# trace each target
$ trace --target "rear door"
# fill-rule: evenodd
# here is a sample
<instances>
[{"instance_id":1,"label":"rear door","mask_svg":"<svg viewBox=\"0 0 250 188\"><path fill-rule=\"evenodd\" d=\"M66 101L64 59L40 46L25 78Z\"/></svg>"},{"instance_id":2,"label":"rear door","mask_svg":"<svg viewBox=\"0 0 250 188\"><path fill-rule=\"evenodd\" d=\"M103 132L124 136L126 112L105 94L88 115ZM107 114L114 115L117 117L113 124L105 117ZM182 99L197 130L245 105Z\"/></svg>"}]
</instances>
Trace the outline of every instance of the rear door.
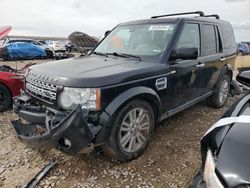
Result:
<instances>
[{"instance_id":1,"label":"rear door","mask_svg":"<svg viewBox=\"0 0 250 188\"><path fill-rule=\"evenodd\" d=\"M197 85L199 85L199 87L198 91L200 95L207 93L207 92L212 90L215 84L218 79L220 71L224 65L223 63L222 63L224 59L223 50L220 33L217 25L204 23L202 24L201 25L201 56L198 63L197 68Z\"/></svg>"}]
</instances>

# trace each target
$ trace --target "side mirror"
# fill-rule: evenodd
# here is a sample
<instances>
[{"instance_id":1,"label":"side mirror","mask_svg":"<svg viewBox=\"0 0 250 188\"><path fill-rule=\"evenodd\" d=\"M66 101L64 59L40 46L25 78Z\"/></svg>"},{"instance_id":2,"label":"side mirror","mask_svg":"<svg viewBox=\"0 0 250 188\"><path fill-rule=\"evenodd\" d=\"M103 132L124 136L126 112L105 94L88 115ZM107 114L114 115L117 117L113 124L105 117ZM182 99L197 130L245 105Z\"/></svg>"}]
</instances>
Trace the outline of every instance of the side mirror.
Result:
<instances>
[{"instance_id":1,"label":"side mirror","mask_svg":"<svg viewBox=\"0 0 250 188\"><path fill-rule=\"evenodd\" d=\"M104 37L105 36L107 36L110 32L110 30L109 30L105 31Z\"/></svg>"},{"instance_id":2,"label":"side mirror","mask_svg":"<svg viewBox=\"0 0 250 188\"><path fill-rule=\"evenodd\" d=\"M179 49L175 51L175 50L172 52L171 57L172 60L181 59L186 60L193 59L197 59L198 57L198 49L196 48L179 48Z\"/></svg>"},{"instance_id":3,"label":"side mirror","mask_svg":"<svg viewBox=\"0 0 250 188\"><path fill-rule=\"evenodd\" d=\"M247 71L243 71L238 74L236 78L236 80L242 84L247 86L250 87L250 70L245 70Z\"/></svg>"}]
</instances>

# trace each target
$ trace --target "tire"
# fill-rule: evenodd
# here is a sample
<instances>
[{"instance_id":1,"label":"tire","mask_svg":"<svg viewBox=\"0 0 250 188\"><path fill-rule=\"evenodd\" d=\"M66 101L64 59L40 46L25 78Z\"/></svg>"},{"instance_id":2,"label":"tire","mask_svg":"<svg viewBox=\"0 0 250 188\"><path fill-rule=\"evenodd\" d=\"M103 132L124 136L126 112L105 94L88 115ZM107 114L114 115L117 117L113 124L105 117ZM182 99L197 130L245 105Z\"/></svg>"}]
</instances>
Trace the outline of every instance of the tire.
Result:
<instances>
[{"instance_id":1,"label":"tire","mask_svg":"<svg viewBox=\"0 0 250 188\"><path fill-rule=\"evenodd\" d=\"M200 170L193 180L191 184L190 186L189 184L189 188L198 188L196 187L201 188L206 188L206 185L203 179L203 175Z\"/></svg>"},{"instance_id":2,"label":"tire","mask_svg":"<svg viewBox=\"0 0 250 188\"><path fill-rule=\"evenodd\" d=\"M138 157L142 154L146 147L149 141L154 130L155 121L154 120L154 114L151 106L148 102L141 100L134 100L120 109L116 114L114 118L112 128L106 144L102 146L103 151L111 157L119 161L129 161L134 159ZM134 121L131 122L132 119L138 121L137 123Z\"/></svg>"},{"instance_id":3,"label":"tire","mask_svg":"<svg viewBox=\"0 0 250 188\"><path fill-rule=\"evenodd\" d=\"M0 85L0 112L2 112L10 108L10 107L12 103L12 96L8 88L5 86L1 84Z\"/></svg>"},{"instance_id":4,"label":"tire","mask_svg":"<svg viewBox=\"0 0 250 188\"><path fill-rule=\"evenodd\" d=\"M230 85L230 78L228 74L225 74L221 80L220 81L215 92L212 96L207 99L207 104L213 107L218 108L222 108L225 104L229 95Z\"/></svg>"}]
</instances>

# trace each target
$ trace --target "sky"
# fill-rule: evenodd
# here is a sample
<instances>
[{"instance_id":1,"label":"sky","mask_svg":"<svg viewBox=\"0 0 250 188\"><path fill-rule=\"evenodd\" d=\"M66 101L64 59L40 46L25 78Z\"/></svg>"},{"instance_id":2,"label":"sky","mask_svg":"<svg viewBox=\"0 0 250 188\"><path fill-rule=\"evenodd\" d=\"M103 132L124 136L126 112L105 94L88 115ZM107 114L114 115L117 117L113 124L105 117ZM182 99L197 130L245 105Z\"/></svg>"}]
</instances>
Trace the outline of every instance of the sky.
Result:
<instances>
[{"instance_id":1,"label":"sky","mask_svg":"<svg viewBox=\"0 0 250 188\"><path fill-rule=\"evenodd\" d=\"M172 13L181 12L202 10L207 14L219 14L221 18L232 23L237 41L250 41L250 0L0 0L0 26L4 26L9 25L13 28L10 35L24 35L68 37L68 35L74 31L81 31L93 36L102 36L106 30L110 30L119 23L134 20L149 18L154 15L168 14Z\"/></svg>"}]
</instances>

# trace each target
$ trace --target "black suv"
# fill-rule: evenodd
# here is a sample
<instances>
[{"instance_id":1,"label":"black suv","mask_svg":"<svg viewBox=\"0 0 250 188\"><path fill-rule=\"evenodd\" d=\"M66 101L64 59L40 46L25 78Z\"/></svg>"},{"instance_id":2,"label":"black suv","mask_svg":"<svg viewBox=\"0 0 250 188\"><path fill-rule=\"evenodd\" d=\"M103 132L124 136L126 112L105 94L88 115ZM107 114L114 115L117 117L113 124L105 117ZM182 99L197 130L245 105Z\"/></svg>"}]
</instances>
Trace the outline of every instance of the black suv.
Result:
<instances>
[{"instance_id":1,"label":"black suv","mask_svg":"<svg viewBox=\"0 0 250 188\"><path fill-rule=\"evenodd\" d=\"M198 102L207 99L208 104L219 108L223 106L228 96L230 79L232 79L232 71L231 64L235 64L236 50L235 40L232 28L228 22L220 20L217 15L205 15L201 11L169 15L155 16L150 19L135 21L119 24L86 56L32 66L26 74L25 87L25 92L14 99L14 110L21 118L11 122L19 137L26 140L48 140L57 148L67 153L78 153L99 145L108 154L117 160L124 161L130 160L138 157L146 147L155 128L155 124L193 105ZM197 14L197 17L185 17L171 18L169 16L184 15L187 14Z\"/></svg>"}]
</instances>

